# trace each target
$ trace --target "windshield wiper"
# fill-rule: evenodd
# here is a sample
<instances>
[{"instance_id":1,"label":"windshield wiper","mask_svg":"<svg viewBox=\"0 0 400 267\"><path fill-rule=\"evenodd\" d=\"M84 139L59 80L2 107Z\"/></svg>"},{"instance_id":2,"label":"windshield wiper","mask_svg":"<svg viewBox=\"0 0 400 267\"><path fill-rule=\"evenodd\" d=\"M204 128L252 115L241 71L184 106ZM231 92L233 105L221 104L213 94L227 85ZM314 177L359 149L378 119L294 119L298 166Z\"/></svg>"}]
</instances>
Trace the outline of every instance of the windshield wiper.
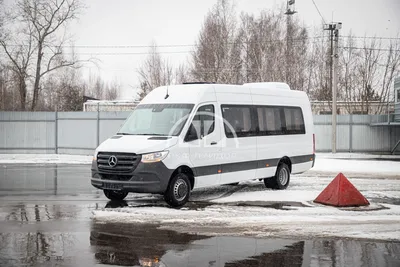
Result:
<instances>
[{"instance_id":1,"label":"windshield wiper","mask_svg":"<svg viewBox=\"0 0 400 267\"><path fill-rule=\"evenodd\" d=\"M142 134L137 134L139 135L154 136L168 136L164 134L149 133L144 133Z\"/></svg>"},{"instance_id":2,"label":"windshield wiper","mask_svg":"<svg viewBox=\"0 0 400 267\"><path fill-rule=\"evenodd\" d=\"M121 132L123 133L117 133L117 135L133 135L135 134L125 133Z\"/></svg>"}]
</instances>

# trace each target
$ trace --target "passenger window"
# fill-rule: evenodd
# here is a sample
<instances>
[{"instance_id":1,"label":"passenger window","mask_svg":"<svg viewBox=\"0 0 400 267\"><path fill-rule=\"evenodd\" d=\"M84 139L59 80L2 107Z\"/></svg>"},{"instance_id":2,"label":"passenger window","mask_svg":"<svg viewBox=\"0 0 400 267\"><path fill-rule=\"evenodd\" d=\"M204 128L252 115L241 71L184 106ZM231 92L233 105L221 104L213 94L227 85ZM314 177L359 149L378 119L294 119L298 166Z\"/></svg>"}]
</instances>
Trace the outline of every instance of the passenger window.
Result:
<instances>
[{"instance_id":1,"label":"passenger window","mask_svg":"<svg viewBox=\"0 0 400 267\"><path fill-rule=\"evenodd\" d=\"M278 135L283 134L282 124L281 113L281 108L279 107L274 107L270 106L272 107L259 107L258 106L257 111L259 126L259 130L261 133L261 135Z\"/></svg>"},{"instance_id":2,"label":"passenger window","mask_svg":"<svg viewBox=\"0 0 400 267\"><path fill-rule=\"evenodd\" d=\"M305 134L305 128L303 116L301 108L297 107L285 107L284 110L286 125L286 134Z\"/></svg>"},{"instance_id":3,"label":"passenger window","mask_svg":"<svg viewBox=\"0 0 400 267\"><path fill-rule=\"evenodd\" d=\"M251 116L251 106L240 106L222 105L222 113L224 120L224 124L225 132L227 137L234 137L234 132L237 137L241 137L250 136L254 135L255 131L253 128Z\"/></svg>"},{"instance_id":4,"label":"passenger window","mask_svg":"<svg viewBox=\"0 0 400 267\"><path fill-rule=\"evenodd\" d=\"M186 141L192 141L197 139L201 139L201 138L210 134L214 131L215 124L214 107L213 105L206 105L201 107L197 110L197 111L194 117L186 137Z\"/></svg>"}]
</instances>

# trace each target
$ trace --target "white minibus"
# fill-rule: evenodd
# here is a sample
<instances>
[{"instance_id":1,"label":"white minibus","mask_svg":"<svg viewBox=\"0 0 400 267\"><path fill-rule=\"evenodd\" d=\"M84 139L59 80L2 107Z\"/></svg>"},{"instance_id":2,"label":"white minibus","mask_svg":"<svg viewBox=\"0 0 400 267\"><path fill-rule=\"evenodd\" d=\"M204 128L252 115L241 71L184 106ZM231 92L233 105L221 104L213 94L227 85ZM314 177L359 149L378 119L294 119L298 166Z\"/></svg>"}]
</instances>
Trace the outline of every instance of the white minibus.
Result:
<instances>
[{"instance_id":1,"label":"white minibus","mask_svg":"<svg viewBox=\"0 0 400 267\"><path fill-rule=\"evenodd\" d=\"M310 102L305 92L291 90L286 83L253 83L241 85L233 85L202 83L190 83L186 84L160 87L153 90L141 101L116 134L104 142L96 149L92 164L92 175L91 184L95 187L103 190L106 197L112 200L123 200L129 192L162 194L165 200L170 206L177 207L184 205L188 200L193 189L226 184L233 185L243 181L263 179L266 187L273 189L285 189L289 185L290 175L305 172L314 166L315 158L315 139Z\"/></svg>"}]
</instances>

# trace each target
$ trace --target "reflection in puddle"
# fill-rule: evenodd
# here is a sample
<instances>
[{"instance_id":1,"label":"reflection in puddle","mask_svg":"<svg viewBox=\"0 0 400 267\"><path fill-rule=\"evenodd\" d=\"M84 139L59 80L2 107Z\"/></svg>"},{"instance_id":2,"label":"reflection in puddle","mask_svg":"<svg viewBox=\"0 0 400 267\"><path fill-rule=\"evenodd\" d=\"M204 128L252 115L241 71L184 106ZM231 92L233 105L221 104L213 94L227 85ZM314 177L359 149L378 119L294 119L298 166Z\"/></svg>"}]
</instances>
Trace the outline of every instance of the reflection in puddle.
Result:
<instances>
[{"instance_id":1,"label":"reflection in puddle","mask_svg":"<svg viewBox=\"0 0 400 267\"><path fill-rule=\"evenodd\" d=\"M2 164L0 167L0 196L19 195L23 195L27 194L34 195L59 195L85 193L91 193L93 189L90 183L81 182L87 180L90 175L90 168L86 165L60 165L54 164L38 165L32 164L28 165L14 164Z\"/></svg>"},{"instance_id":2,"label":"reflection in puddle","mask_svg":"<svg viewBox=\"0 0 400 267\"><path fill-rule=\"evenodd\" d=\"M167 230L159 229L155 225L141 224L107 223L98 223L94 222L91 227L90 242L96 261L103 264L130 266L134 265L149 266L273 266L400 266L400 243L383 243L349 240L325 240L301 241L270 239L261 239L246 237L232 237L222 236L212 237L189 234L182 234Z\"/></svg>"},{"instance_id":3,"label":"reflection in puddle","mask_svg":"<svg viewBox=\"0 0 400 267\"><path fill-rule=\"evenodd\" d=\"M229 206L250 207L254 207L269 208L281 210L291 210L297 207L310 207L300 202L296 202L292 201L285 202L273 201L275 202L267 201L248 201L244 202L222 203L217 203L198 201L191 201L186 204L183 208L185 209L194 210L204 209L210 206ZM147 207L164 207L171 208L163 200L153 199L141 199L137 200L119 201L110 201L106 204L104 208L109 209L130 207L134 208Z\"/></svg>"},{"instance_id":4,"label":"reflection in puddle","mask_svg":"<svg viewBox=\"0 0 400 267\"><path fill-rule=\"evenodd\" d=\"M22 203L9 205L0 206L0 266L81 266L76 261L89 264L84 266L89 266L93 263L93 259L89 254L83 255L82 252L88 249L89 238L88 229L89 223L77 223L75 219L85 217L85 206L65 205L57 205L45 202L47 204L26 204Z\"/></svg>"}]
</instances>

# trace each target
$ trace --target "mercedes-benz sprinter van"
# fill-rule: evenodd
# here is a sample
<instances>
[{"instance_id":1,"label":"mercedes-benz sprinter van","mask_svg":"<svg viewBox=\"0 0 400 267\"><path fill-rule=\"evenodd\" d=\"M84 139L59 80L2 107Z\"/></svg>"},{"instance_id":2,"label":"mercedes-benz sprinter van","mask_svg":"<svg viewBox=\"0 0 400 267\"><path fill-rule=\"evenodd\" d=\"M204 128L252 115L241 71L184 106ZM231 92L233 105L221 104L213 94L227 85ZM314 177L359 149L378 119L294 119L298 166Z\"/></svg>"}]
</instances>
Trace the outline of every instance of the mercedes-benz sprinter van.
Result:
<instances>
[{"instance_id":1,"label":"mercedes-benz sprinter van","mask_svg":"<svg viewBox=\"0 0 400 267\"><path fill-rule=\"evenodd\" d=\"M175 207L184 205L188 200L192 189L227 184L234 184L248 180L263 179L266 187L274 189L285 189L289 185L290 175L304 172L313 167L315 159L315 138L310 103L306 93L289 89L289 85L282 83L253 83L241 85L207 84L187 84L159 87L150 92L138 105L116 134L104 142L96 149L92 165L92 186L103 190L107 198L114 200L123 200L129 192L162 194L168 204Z\"/></svg>"}]
</instances>

